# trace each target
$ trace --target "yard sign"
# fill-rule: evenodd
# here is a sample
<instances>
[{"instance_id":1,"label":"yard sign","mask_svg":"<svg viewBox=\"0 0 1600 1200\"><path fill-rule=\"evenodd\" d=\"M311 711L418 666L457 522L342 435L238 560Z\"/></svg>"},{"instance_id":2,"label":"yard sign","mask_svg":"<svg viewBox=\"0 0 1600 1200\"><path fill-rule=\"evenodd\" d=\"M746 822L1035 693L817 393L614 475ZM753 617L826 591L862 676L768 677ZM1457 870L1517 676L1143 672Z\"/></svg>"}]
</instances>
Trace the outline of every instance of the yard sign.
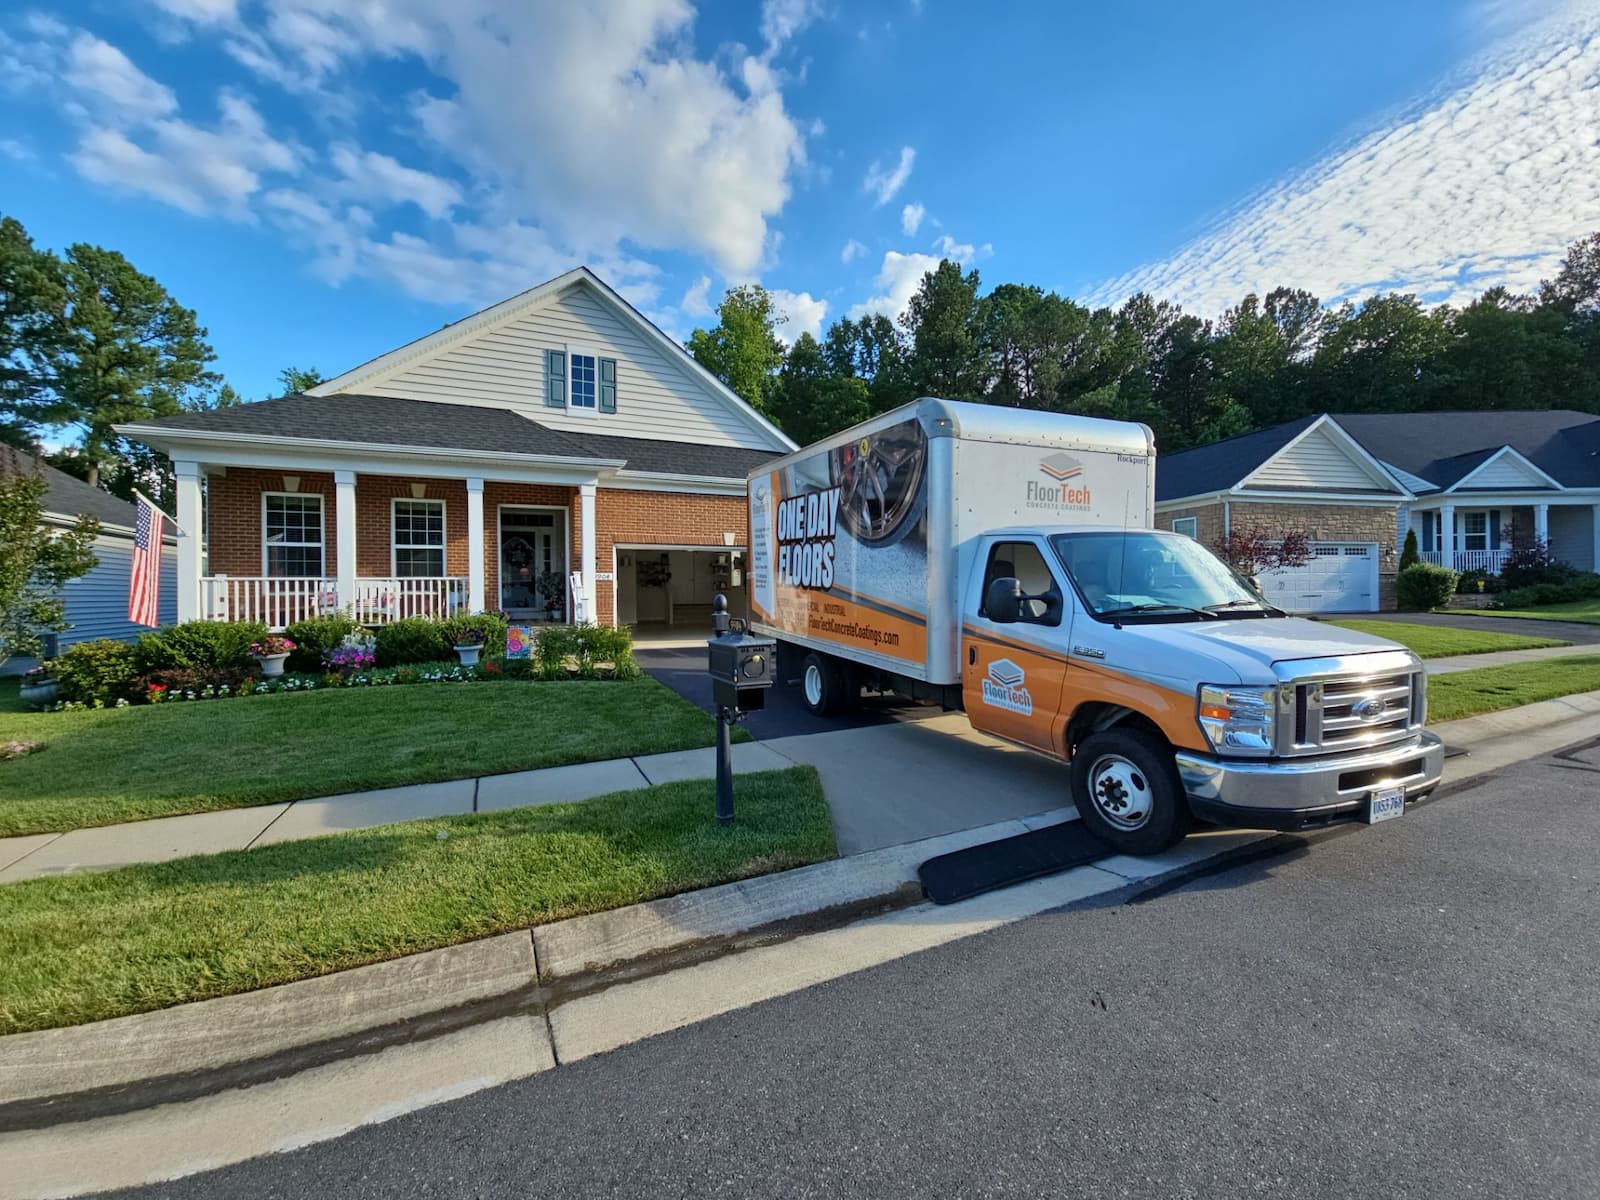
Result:
<instances>
[{"instance_id":1,"label":"yard sign","mask_svg":"<svg viewBox=\"0 0 1600 1200\"><path fill-rule=\"evenodd\" d=\"M533 632L531 626L513 624L508 627L506 658L510 660L526 660L531 658L533 639Z\"/></svg>"}]
</instances>

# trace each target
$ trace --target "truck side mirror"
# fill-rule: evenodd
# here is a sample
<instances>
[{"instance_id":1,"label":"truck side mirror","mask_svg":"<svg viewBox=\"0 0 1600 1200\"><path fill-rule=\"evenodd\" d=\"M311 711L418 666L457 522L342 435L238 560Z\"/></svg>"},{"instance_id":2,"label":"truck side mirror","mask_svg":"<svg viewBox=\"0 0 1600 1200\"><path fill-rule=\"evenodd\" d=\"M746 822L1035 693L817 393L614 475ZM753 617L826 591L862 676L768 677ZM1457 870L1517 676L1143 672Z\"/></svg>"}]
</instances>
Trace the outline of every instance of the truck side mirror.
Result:
<instances>
[{"instance_id":1,"label":"truck side mirror","mask_svg":"<svg viewBox=\"0 0 1600 1200\"><path fill-rule=\"evenodd\" d=\"M989 619L998 623L1012 623L1021 620L1023 595L1019 580L1013 577L1003 577L992 580L985 595L984 613Z\"/></svg>"}]
</instances>

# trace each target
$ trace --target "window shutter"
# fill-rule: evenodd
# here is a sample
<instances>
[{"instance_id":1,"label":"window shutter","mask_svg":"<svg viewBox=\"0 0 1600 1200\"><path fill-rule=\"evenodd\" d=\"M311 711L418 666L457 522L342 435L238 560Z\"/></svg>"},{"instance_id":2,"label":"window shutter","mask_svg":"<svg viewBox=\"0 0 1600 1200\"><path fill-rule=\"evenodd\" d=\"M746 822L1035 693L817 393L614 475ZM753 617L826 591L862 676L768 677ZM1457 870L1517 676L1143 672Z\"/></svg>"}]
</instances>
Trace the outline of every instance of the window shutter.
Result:
<instances>
[{"instance_id":1,"label":"window shutter","mask_svg":"<svg viewBox=\"0 0 1600 1200\"><path fill-rule=\"evenodd\" d=\"M1498 550L1501 545L1501 514L1499 510L1491 510L1489 517L1489 536L1486 548L1492 551Z\"/></svg>"},{"instance_id":2,"label":"window shutter","mask_svg":"<svg viewBox=\"0 0 1600 1200\"><path fill-rule=\"evenodd\" d=\"M599 362L599 411L613 413L617 411L617 398L616 359L601 358Z\"/></svg>"},{"instance_id":3,"label":"window shutter","mask_svg":"<svg viewBox=\"0 0 1600 1200\"><path fill-rule=\"evenodd\" d=\"M567 356L564 351L548 350L546 354L546 397L545 402L548 407L563 408L567 407L567 382L566 378Z\"/></svg>"}]
</instances>

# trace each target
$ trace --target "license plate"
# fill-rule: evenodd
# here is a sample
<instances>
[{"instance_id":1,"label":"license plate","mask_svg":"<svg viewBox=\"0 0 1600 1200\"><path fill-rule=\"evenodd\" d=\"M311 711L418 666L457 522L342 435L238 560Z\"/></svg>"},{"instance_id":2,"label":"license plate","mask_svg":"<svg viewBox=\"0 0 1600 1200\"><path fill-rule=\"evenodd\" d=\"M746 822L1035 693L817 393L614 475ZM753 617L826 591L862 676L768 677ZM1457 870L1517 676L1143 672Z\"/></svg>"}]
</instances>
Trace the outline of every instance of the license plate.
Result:
<instances>
[{"instance_id":1,"label":"license plate","mask_svg":"<svg viewBox=\"0 0 1600 1200\"><path fill-rule=\"evenodd\" d=\"M1367 820L1370 825L1389 819L1400 817L1404 813L1405 787L1395 787L1375 790L1370 801Z\"/></svg>"}]
</instances>

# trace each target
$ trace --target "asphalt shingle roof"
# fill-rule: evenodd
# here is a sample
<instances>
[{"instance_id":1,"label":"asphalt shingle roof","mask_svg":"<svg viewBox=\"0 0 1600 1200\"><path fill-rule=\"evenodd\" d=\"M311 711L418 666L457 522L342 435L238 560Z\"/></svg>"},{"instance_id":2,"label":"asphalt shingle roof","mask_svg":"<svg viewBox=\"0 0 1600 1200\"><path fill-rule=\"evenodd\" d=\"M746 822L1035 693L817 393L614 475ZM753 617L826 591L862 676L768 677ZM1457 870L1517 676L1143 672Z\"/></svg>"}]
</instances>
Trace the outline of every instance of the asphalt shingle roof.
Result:
<instances>
[{"instance_id":1,"label":"asphalt shingle roof","mask_svg":"<svg viewBox=\"0 0 1600 1200\"><path fill-rule=\"evenodd\" d=\"M211 411L186 413L152 422L158 428L246 434L287 440L305 439L539 455L588 460L624 460L627 470L743 479L750 469L782 452L555 430L507 409L338 392L329 396L296 395Z\"/></svg>"},{"instance_id":2,"label":"asphalt shingle roof","mask_svg":"<svg viewBox=\"0 0 1600 1200\"><path fill-rule=\"evenodd\" d=\"M136 506L45 463L36 461L32 456L0 443L0 479L38 471L47 483L44 507L47 514L65 518L87 515L95 518L104 524L132 528L136 519Z\"/></svg>"},{"instance_id":3,"label":"asphalt shingle roof","mask_svg":"<svg viewBox=\"0 0 1600 1200\"><path fill-rule=\"evenodd\" d=\"M1271 457L1315 421L1317 417L1307 417L1300 420L1238 436L1197 448L1168 455L1157 455L1156 499L1160 501L1206 494L1230 488Z\"/></svg>"},{"instance_id":4,"label":"asphalt shingle roof","mask_svg":"<svg viewBox=\"0 0 1600 1200\"><path fill-rule=\"evenodd\" d=\"M1380 414L1334 414L1334 420L1375 456L1445 489L1460 480L1502 446L1509 445L1566 487L1600 487L1600 416L1568 410L1482 410L1478 411Z\"/></svg>"}]
</instances>

